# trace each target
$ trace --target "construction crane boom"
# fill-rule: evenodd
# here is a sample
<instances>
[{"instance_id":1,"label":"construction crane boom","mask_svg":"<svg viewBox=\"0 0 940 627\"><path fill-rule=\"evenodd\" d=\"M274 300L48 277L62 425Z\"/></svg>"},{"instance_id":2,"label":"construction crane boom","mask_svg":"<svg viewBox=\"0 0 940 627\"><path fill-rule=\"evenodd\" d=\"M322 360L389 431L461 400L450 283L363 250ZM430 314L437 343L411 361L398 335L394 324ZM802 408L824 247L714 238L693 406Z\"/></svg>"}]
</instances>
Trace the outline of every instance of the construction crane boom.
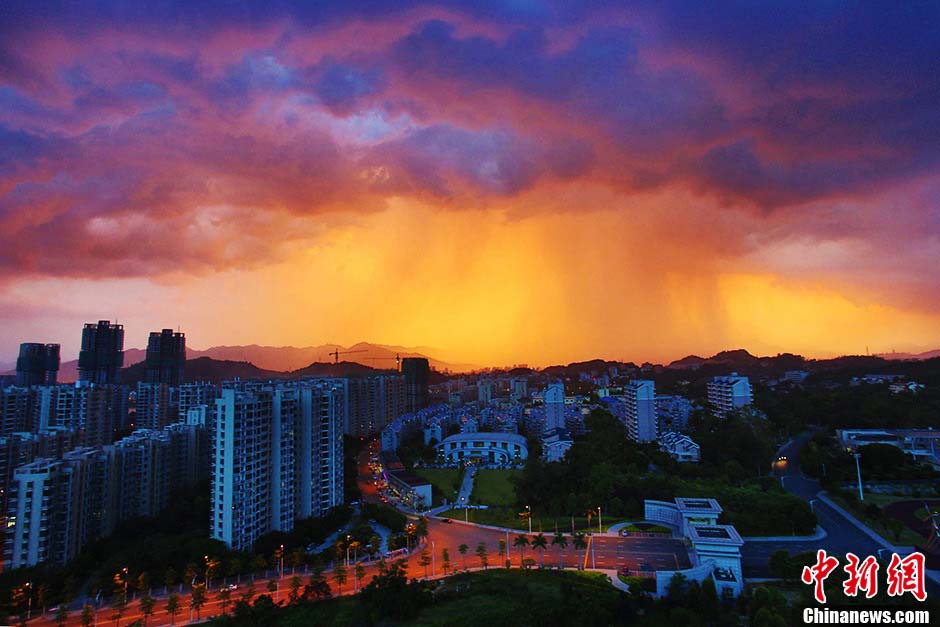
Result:
<instances>
[{"instance_id":1,"label":"construction crane boom","mask_svg":"<svg viewBox=\"0 0 940 627\"><path fill-rule=\"evenodd\" d=\"M340 355L344 355L356 353L369 352L365 349L354 350L348 351L339 351L338 349L331 352L327 354L334 357L334 363L338 363L338 359Z\"/></svg>"}]
</instances>

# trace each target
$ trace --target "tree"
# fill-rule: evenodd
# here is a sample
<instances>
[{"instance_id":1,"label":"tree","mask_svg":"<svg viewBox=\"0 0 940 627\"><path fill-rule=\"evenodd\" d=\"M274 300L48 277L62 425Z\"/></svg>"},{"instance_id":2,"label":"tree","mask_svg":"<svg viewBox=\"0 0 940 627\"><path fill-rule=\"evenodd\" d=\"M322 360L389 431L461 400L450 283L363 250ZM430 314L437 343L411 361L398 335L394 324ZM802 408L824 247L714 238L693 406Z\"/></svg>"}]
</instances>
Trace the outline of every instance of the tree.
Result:
<instances>
[{"instance_id":1,"label":"tree","mask_svg":"<svg viewBox=\"0 0 940 627\"><path fill-rule=\"evenodd\" d=\"M300 591L303 585L303 579L298 575L293 575L289 581L289 587L288 604L294 604L298 602L300 598Z\"/></svg>"},{"instance_id":2,"label":"tree","mask_svg":"<svg viewBox=\"0 0 940 627\"><path fill-rule=\"evenodd\" d=\"M178 582L178 574L172 566L167 568L164 574L164 583L167 590Z\"/></svg>"},{"instance_id":3,"label":"tree","mask_svg":"<svg viewBox=\"0 0 940 627\"><path fill-rule=\"evenodd\" d=\"M362 583L363 579L365 575L365 569L364 565L360 562L356 562L354 569L354 574L356 582L357 592Z\"/></svg>"},{"instance_id":4,"label":"tree","mask_svg":"<svg viewBox=\"0 0 940 627\"><path fill-rule=\"evenodd\" d=\"M138 591L142 593L146 593L150 591L151 586L150 575L146 571L142 571L138 576L136 581L135 586Z\"/></svg>"},{"instance_id":5,"label":"tree","mask_svg":"<svg viewBox=\"0 0 940 627\"><path fill-rule=\"evenodd\" d=\"M525 546L529 546L530 543L526 535L520 534L515 539L513 543L513 547L519 547L520 551L520 567L522 567L522 562L524 559Z\"/></svg>"},{"instance_id":6,"label":"tree","mask_svg":"<svg viewBox=\"0 0 940 627\"><path fill-rule=\"evenodd\" d=\"M209 589L211 580L213 576L217 573L221 566L221 562L219 560L212 558L207 558L206 561L205 571L206 581L205 583L207 591Z\"/></svg>"},{"instance_id":7,"label":"tree","mask_svg":"<svg viewBox=\"0 0 940 627\"><path fill-rule=\"evenodd\" d=\"M501 557L503 557L505 567L508 569L510 565L509 557L507 551L507 545L505 539L499 539L498 544L498 550Z\"/></svg>"},{"instance_id":8,"label":"tree","mask_svg":"<svg viewBox=\"0 0 940 627\"><path fill-rule=\"evenodd\" d=\"M428 576L428 566L432 563L432 559L430 553L425 545L420 554L419 564L424 568L425 572L425 578L429 577Z\"/></svg>"},{"instance_id":9,"label":"tree","mask_svg":"<svg viewBox=\"0 0 940 627\"><path fill-rule=\"evenodd\" d=\"M139 608L144 618L142 623L146 626L150 616L154 614L156 604L155 599L146 593L139 599Z\"/></svg>"},{"instance_id":10,"label":"tree","mask_svg":"<svg viewBox=\"0 0 940 627\"><path fill-rule=\"evenodd\" d=\"M488 566L488 556L487 547L485 542L480 542L477 546L476 550L476 554L480 560L481 567L486 570Z\"/></svg>"},{"instance_id":11,"label":"tree","mask_svg":"<svg viewBox=\"0 0 940 627\"><path fill-rule=\"evenodd\" d=\"M217 596L220 602L221 607L221 611L223 615L227 613L227 608L231 601L231 596L232 592L230 588L223 586L219 591Z\"/></svg>"},{"instance_id":12,"label":"tree","mask_svg":"<svg viewBox=\"0 0 940 627\"><path fill-rule=\"evenodd\" d=\"M191 608L195 610L198 618L201 619L201 607L207 602L207 593L205 584L200 583L193 586L191 593Z\"/></svg>"},{"instance_id":13,"label":"tree","mask_svg":"<svg viewBox=\"0 0 940 627\"><path fill-rule=\"evenodd\" d=\"M338 563L333 570L333 578L336 583L338 587L339 594L342 594L342 586L346 583L347 579L347 572L346 568L342 563Z\"/></svg>"},{"instance_id":14,"label":"tree","mask_svg":"<svg viewBox=\"0 0 940 627\"><path fill-rule=\"evenodd\" d=\"M311 574L307 585L304 590L304 597L308 598L323 599L331 597L332 595L329 585L322 573L322 569L317 566Z\"/></svg>"},{"instance_id":15,"label":"tree","mask_svg":"<svg viewBox=\"0 0 940 627\"><path fill-rule=\"evenodd\" d=\"M578 570L581 570L584 562L584 552L587 548L587 544L583 533L575 533L573 536L573 548L579 552Z\"/></svg>"},{"instance_id":16,"label":"tree","mask_svg":"<svg viewBox=\"0 0 940 627\"><path fill-rule=\"evenodd\" d=\"M49 595L49 587L46 583L42 583L37 587L36 594L36 598L37 604L41 609L42 614L45 614L46 610L46 602Z\"/></svg>"},{"instance_id":17,"label":"tree","mask_svg":"<svg viewBox=\"0 0 940 627\"><path fill-rule=\"evenodd\" d=\"M61 627L64 626L68 619L68 611L66 603L62 602L57 609L54 618L54 622Z\"/></svg>"},{"instance_id":18,"label":"tree","mask_svg":"<svg viewBox=\"0 0 940 627\"><path fill-rule=\"evenodd\" d=\"M543 551L548 545L547 539L543 533L540 532L534 536L531 543L533 548L539 550L539 569L543 568Z\"/></svg>"},{"instance_id":19,"label":"tree","mask_svg":"<svg viewBox=\"0 0 940 627\"><path fill-rule=\"evenodd\" d=\"M82 627L90 627L94 621L94 608L90 605L87 604L83 606L80 617Z\"/></svg>"},{"instance_id":20,"label":"tree","mask_svg":"<svg viewBox=\"0 0 940 627\"><path fill-rule=\"evenodd\" d=\"M279 589L279 581L276 577L274 578L268 579L266 586L267 592L274 594L278 593Z\"/></svg>"},{"instance_id":21,"label":"tree","mask_svg":"<svg viewBox=\"0 0 940 627\"><path fill-rule=\"evenodd\" d=\"M251 559L252 580L254 580L256 574L260 571L266 571L267 565L266 560L262 554L257 554Z\"/></svg>"},{"instance_id":22,"label":"tree","mask_svg":"<svg viewBox=\"0 0 940 627\"><path fill-rule=\"evenodd\" d=\"M168 598L166 605L166 610L169 615L170 613L172 625L175 625L175 619L177 614L181 611L179 594L173 593Z\"/></svg>"},{"instance_id":23,"label":"tree","mask_svg":"<svg viewBox=\"0 0 940 627\"><path fill-rule=\"evenodd\" d=\"M442 549L442 567L446 575L451 569L451 564L449 551L446 547Z\"/></svg>"},{"instance_id":24,"label":"tree","mask_svg":"<svg viewBox=\"0 0 940 627\"><path fill-rule=\"evenodd\" d=\"M553 537L551 542L552 546L556 546L559 547L559 569L563 568L563 562L564 550L567 546L567 537L562 533L557 531Z\"/></svg>"},{"instance_id":25,"label":"tree","mask_svg":"<svg viewBox=\"0 0 940 627\"><path fill-rule=\"evenodd\" d=\"M458 551L462 557L462 564L463 570L466 570L466 555L469 549L468 545L464 543L458 546Z\"/></svg>"},{"instance_id":26,"label":"tree","mask_svg":"<svg viewBox=\"0 0 940 627\"><path fill-rule=\"evenodd\" d=\"M110 618L115 621L115 627L117 627L126 609L126 600L123 594L118 594L112 606L113 612Z\"/></svg>"},{"instance_id":27,"label":"tree","mask_svg":"<svg viewBox=\"0 0 940 627\"><path fill-rule=\"evenodd\" d=\"M294 572L298 568L303 564L304 556L304 551L300 548L296 548L290 552L289 557L289 564Z\"/></svg>"}]
</instances>

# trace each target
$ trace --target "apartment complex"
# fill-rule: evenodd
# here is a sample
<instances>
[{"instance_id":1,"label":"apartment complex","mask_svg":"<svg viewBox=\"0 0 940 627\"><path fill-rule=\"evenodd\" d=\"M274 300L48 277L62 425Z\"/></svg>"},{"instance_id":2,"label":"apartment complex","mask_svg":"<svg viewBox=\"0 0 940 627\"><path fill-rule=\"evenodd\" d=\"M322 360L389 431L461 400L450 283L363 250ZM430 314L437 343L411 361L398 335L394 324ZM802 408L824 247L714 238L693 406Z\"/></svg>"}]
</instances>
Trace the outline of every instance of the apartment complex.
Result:
<instances>
[{"instance_id":1,"label":"apartment complex","mask_svg":"<svg viewBox=\"0 0 940 627\"><path fill-rule=\"evenodd\" d=\"M259 536L271 531L290 531L295 519L321 515L343 502L343 433L346 420L345 387L340 380L315 380L294 383L233 385L224 389L217 400L211 463L212 480L210 534L236 550L248 549Z\"/></svg>"},{"instance_id":2,"label":"apartment complex","mask_svg":"<svg viewBox=\"0 0 940 627\"><path fill-rule=\"evenodd\" d=\"M714 377L707 385L707 395L709 403L713 406L715 415L719 417L725 417L732 411L753 404L752 390L748 377L741 376L736 373L730 375Z\"/></svg>"}]
</instances>

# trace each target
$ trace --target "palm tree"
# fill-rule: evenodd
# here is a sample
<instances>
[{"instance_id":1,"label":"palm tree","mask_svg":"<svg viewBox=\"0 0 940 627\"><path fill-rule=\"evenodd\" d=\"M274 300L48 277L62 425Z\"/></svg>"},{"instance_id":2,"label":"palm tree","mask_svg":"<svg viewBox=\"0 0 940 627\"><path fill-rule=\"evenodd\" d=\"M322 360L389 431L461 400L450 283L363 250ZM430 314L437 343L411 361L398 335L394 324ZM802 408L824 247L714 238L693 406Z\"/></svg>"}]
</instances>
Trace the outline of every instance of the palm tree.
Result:
<instances>
[{"instance_id":1,"label":"palm tree","mask_svg":"<svg viewBox=\"0 0 940 627\"><path fill-rule=\"evenodd\" d=\"M347 572L345 567L342 563L338 563L333 571L333 580L337 583L338 589L339 594L342 594L342 586L346 583L347 579Z\"/></svg>"},{"instance_id":2,"label":"palm tree","mask_svg":"<svg viewBox=\"0 0 940 627\"><path fill-rule=\"evenodd\" d=\"M195 610L197 615L197 619L201 619L201 607L206 603L207 599L206 587L205 584L196 584L191 591L191 609Z\"/></svg>"},{"instance_id":3,"label":"palm tree","mask_svg":"<svg viewBox=\"0 0 940 627\"><path fill-rule=\"evenodd\" d=\"M61 627L65 625L68 620L68 609L66 603L59 604L59 606L55 614L54 619L55 624Z\"/></svg>"},{"instance_id":4,"label":"palm tree","mask_svg":"<svg viewBox=\"0 0 940 627\"><path fill-rule=\"evenodd\" d=\"M90 605L87 604L83 606L80 617L82 627L90 627L94 620L94 608Z\"/></svg>"},{"instance_id":5,"label":"palm tree","mask_svg":"<svg viewBox=\"0 0 940 627\"><path fill-rule=\"evenodd\" d=\"M465 557L470 547L466 544L459 545L458 550L462 557L463 569L466 570L466 564Z\"/></svg>"},{"instance_id":6,"label":"palm tree","mask_svg":"<svg viewBox=\"0 0 940 627\"><path fill-rule=\"evenodd\" d=\"M514 539L513 546L520 548L520 569L523 565L525 547L530 544L526 535L520 534Z\"/></svg>"},{"instance_id":7,"label":"palm tree","mask_svg":"<svg viewBox=\"0 0 940 627\"><path fill-rule=\"evenodd\" d=\"M509 559L508 557L506 540L502 539L499 539L498 544L498 548L500 556L503 557L504 565L509 569Z\"/></svg>"},{"instance_id":8,"label":"palm tree","mask_svg":"<svg viewBox=\"0 0 940 627\"><path fill-rule=\"evenodd\" d=\"M144 594L139 601L139 608L144 618L143 623L146 626L150 616L154 613L156 601L148 594ZM223 607L223 614L224 612L224 605Z\"/></svg>"},{"instance_id":9,"label":"palm tree","mask_svg":"<svg viewBox=\"0 0 940 627\"><path fill-rule=\"evenodd\" d=\"M477 546L476 550L476 554L479 558L481 563L481 567L486 571L488 564L488 554L486 544L485 542L480 542Z\"/></svg>"},{"instance_id":10,"label":"palm tree","mask_svg":"<svg viewBox=\"0 0 940 627\"><path fill-rule=\"evenodd\" d=\"M584 559L583 551L587 548L587 544L583 533L576 533L573 537L573 547L580 552L579 554L578 569L581 570Z\"/></svg>"},{"instance_id":11,"label":"palm tree","mask_svg":"<svg viewBox=\"0 0 940 627\"><path fill-rule=\"evenodd\" d=\"M543 567L543 560L542 562L543 551L548 545L547 539L543 533L539 531L539 533L535 535L531 543L533 548L538 549L539 553L539 568L542 569Z\"/></svg>"},{"instance_id":12,"label":"palm tree","mask_svg":"<svg viewBox=\"0 0 940 627\"><path fill-rule=\"evenodd\" d=\"M442 549L442 563L443 569L445 574L449 572L451 568L451 566L449 550L446 547Z\"/></svg>"},{"instance_id":13,"label":"palm tree","mask_svg":"<svg viewBox=\"0 0 940 627\"><path fill-rule=\"evenodd\" d=\"M559 546L559 569L563 568L563 551L567 546L567 538L563 533L556 531L556 532L551 542L552 546Z\"/></svg>"},{"instance_id":14,"label":"palm tree","mask_svg":"<svg viewBox=\"0 0 940 627\"><path fill-rule=\"evenodd\" d=\"M227 587L223 586L219 591L217 596L220 602L221 610L223 615L226 614L227 607L231 600L231 589Z\"/></svg>"},{"instance_id":15,"label":"palm tree","mask_svg":"<svg viewBox=\"0 0 940 627\"><path fill-rule=\"evenodd\" d=\"M365 575L365 569L364 565L360 562L356 562L354 569L354 574L356 582L357 591L362 584L362 581Z\"/></svg>"},{"instance_id":16,"label":"palm tree","mask_svg":"<svg viewBox=\"0 0 940 627\"><path fill-rule=\"evenodd\" d=\"M171 621L174 626L175 624L175 617L181 611L180 604L180 597L177 593L172 593L169 597L166 604L166 609L167 613L171 615Z\"/></svg>"}]
</instances>

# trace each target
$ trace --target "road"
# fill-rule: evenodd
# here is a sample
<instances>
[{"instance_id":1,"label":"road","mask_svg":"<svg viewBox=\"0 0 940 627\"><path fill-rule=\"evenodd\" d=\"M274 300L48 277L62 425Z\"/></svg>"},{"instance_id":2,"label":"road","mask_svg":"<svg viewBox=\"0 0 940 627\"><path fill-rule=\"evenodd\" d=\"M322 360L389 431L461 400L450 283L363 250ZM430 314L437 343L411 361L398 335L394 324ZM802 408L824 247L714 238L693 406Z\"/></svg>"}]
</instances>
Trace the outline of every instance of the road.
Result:
<instances>
[{"instance_id":1,"label":"road","mask_svg":"<svg viewBox=\"0 0 940 627\"><path fill-rule=\"evenodd\" d=\"M742 566L746 577L769 577L769 557L778 550L785 549L792 553L817 550L821 548L843 560L846 553L851 552L863 558L869 555L879 555L878 551L887 548L872 538L839 512L818 498L821 487L818 481L802 474L799 464L799 457L803 448L815 433L807 430L781 447L777 455L787 457L786 464L776 466L775 471L781 477L785 489L810 503L821 527L826 530L827 536L821 540L803 541L747 541L742 549ZM940 587L928 579L928 594L940 596Z\"/></svg>"}]
</instances>

